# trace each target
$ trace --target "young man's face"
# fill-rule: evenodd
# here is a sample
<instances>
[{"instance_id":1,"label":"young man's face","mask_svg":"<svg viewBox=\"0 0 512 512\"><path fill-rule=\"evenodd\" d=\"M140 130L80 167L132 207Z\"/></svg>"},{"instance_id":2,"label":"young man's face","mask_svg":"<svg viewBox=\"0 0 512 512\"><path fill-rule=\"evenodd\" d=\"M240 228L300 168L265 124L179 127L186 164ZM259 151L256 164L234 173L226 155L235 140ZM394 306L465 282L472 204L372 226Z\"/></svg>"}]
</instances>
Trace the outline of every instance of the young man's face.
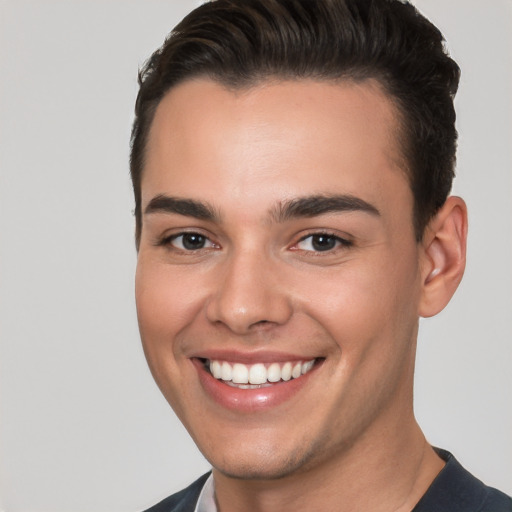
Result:
<instances>
[{"instance_id":1,"label":"young man's face","mask_svg":"<svg viewBox=\"0 0 512 512\"><path fill-rule=\"evenodd\" d=\"M413 200L406 174L398 168L397 122L392 104L375 84L332 83L308 81L270 83L242 91L230 91L208 79L186 82L170 91L159 106L151 129L142 184L143 221L136 281L138 315L146 359L161 390L212 465L225 474L242 477L273 478L340 459L353 449L371 449L391 436L401 436L401 426L412 420L412 381L421 284L420 249L415 240L412 218Z\"/></svg>"}]
</instances>

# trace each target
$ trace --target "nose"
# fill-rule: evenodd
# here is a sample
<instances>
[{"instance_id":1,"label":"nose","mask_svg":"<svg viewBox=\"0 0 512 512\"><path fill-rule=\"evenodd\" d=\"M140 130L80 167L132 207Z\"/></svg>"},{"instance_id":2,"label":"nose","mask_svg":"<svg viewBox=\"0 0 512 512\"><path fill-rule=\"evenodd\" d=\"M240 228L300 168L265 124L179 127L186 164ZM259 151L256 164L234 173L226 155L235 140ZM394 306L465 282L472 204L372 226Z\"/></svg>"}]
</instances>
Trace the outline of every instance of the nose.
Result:
<instances>
[{"instance_id":1,"label":"nose","mask_svg":"<svg viewBox=\"0 0 512 512\"><path fill-rule=\"evenodd\" d=\"M216 286L207 305L206 315L209 321L216 324L222 324L235 334L247 334L259 329L265 329L284 324L289 320L292 314L292 303L280 278L276 263L254 251L248 251L243 254L235 255L223 262L223 267L216 277Z\"/></svg>"}]
</instances>

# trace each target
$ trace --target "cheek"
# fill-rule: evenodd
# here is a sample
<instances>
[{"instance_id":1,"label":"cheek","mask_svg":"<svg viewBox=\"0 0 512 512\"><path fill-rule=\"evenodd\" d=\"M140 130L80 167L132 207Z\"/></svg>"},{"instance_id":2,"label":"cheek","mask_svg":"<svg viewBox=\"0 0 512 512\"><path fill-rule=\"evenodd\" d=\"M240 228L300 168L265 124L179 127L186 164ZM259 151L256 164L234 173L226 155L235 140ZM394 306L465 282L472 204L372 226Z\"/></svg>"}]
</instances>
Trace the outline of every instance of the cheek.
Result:
<instances>
[{"instance_id":1,"label":"cheek","mask_svg":"<svg viewBox=\"0 0 512 512\"><path fill-rule=\"evenodd\" d=\"M184 392L181 387L187 368L182 364L184 357L181 348L179 333L189 325L194 315L193 301L183 284L179 272L171 271L169 266L139 258L136 271L135 290L139 327L143 348L148 365L155 381L166 398L178 415L182 413L182 396Z\"/></svg>"},{"instance_id":2,"label":"cheek","mask_svg":"<svg viewBox=\"0 0 512 512\"><path fill-rule=\"evenodd\" d=\"M137 309L140 330L144 344L151 344L156 340L163 338L167 340L172 340L180 330L192 320L200 306L197 293L198 287L189 282L180 270L172 269L167 265L139 260L136 274L135 289Z\"/></svg>"},{"instance_id":3,"label":"cheek","mask_svg":"<svg viewBox=\"0 0 512 512\"><path fill-rule=\"evenodd\" d=\"M410 339L412 329L417 322L417 303L419 299L419 292L417 284L417 270L414 258L410 257L405 261L398 261L391 255L381 253L378 258L355 262L323 276L316 276L313 282L308 281L306 288L310 294L308 302L310 313L327 329L346 356L363 357L366 350L396 350Z\"/></svg>"},{"instance_id":4,"label":"cheek","mask_svg":"<svg viewBox=\"0 0 512 512\"><path fill-rule=\"evenodd\" d=\"M150 369L156 382L169 401L173 378L179 374L179 348L175 337L187 322L187 309L186 302L182 300L180 295L179 280L171 279L168 270L160 265L148 262L140 258L137 265L135 288L138 322L144 352Z\"/></svg>"}]
</instances>

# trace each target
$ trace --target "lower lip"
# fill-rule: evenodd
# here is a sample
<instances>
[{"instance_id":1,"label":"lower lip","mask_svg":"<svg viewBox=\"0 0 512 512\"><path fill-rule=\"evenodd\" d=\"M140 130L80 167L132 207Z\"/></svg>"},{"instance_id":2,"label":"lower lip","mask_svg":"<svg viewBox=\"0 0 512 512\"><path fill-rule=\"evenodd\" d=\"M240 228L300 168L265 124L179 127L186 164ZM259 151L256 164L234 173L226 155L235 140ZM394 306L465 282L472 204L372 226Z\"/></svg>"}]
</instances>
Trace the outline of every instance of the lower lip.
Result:
<instances>
[{"instance_id":1,"label":"lower lip","mask_svg":"<svg viewBox=\"0 0 512 512\"><path fill-rule=\"evenodd\" d=\"M253 389L241 389L229 385L213 377L209 371L205 368L203 362L198 359L192 359L198 373L200 382L203 388L212 399L220 405L228 409L241 412L256 412L275 407L293 398L302 388L308 382L310 375L316 370L317 365L314 366L312 370L298 378L283 382L275 383L270 386Z\"/></svg>"}]
</instances>

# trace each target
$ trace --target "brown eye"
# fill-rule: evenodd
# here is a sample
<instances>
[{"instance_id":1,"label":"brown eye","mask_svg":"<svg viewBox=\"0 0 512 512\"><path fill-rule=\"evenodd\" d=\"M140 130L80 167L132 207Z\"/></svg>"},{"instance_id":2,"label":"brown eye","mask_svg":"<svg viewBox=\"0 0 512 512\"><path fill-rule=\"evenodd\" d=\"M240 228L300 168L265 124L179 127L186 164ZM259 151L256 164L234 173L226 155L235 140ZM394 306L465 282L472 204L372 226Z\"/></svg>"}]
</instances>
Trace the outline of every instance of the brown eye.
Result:
<instances>
[{"instance_id":1,"label":"brown eye","mask_svg":"<svg viewBox=\"0 0 512 512\"><path fill-rule=\"evenodd\" d=\"M304 251L321 252L325 252L333 250L341 246L349 247L352 244L350 242L332 234L324 233L317 233L305 237L297 244L297 248Z\"/></svg>"},{"instance_id":2,"label":"brown eye","mask_svg":"<svg viewBox=\"0 0 512 512\"><path fill-rule=\"evenodd\" d=\"M319 251L324 251L331 250L336 247L337 241L336 237L331 236L327 235L313 235L311 238L311 244L314 250Z\"/></svg>"},{"instance_id":3,"label":"brown eye","mask_svg":"<svg viewBox=\"0 0 512 512\"><path fill-rule=\"evenodd\" d=\"M208 238L203 235L196 233L190 232L192 233L183 233L172 238L170 242L171 245L179 249L189 251L193 250L197 250L209 247L213 247L214 245Z\"/></svg>"}]
</instances>

